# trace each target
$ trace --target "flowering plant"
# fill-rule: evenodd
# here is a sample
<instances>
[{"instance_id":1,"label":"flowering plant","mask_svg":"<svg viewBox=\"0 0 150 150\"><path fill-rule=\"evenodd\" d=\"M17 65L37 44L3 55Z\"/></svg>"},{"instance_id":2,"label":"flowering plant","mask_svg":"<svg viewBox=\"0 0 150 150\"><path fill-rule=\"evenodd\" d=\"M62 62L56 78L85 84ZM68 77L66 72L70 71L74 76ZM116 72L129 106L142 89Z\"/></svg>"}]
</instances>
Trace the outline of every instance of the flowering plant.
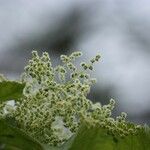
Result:
<instances>
[{"instance_id":1,"label":"flowering plant","mask_svg":"<svg viewBox=\"0 0 150 150\"><path fill-rule=\"evenodd\" d=\"M100 55L96 56L87 63L83 62L80 64L80 68L74 65L75 60L82 55L81 52L75 52L68 56L66 55L61 55L62 64L55 67L52 66L50 58L47 52L43 52L41 58L36 51L32 51L32 57L21 76L19 81L10 81L1 75L0 78L0 149L42 149L48 150L53 149L91 149L95 150L100 148L105 149L141 149L141 147L147 149L147 144L150 139L150 132L148 126L137 125L126 121L127 113L122 112L120 116L113 118L111 115L115 102L112 98L108 104L103 106L99 103L94 103L87 98L89 92L91 87L96 81L95 79L90 77L89 71L94 69L93 68L94 63L100 59ZM14 104L10 104L8 100L13 100Z\"/></svg>"}]
</instances>

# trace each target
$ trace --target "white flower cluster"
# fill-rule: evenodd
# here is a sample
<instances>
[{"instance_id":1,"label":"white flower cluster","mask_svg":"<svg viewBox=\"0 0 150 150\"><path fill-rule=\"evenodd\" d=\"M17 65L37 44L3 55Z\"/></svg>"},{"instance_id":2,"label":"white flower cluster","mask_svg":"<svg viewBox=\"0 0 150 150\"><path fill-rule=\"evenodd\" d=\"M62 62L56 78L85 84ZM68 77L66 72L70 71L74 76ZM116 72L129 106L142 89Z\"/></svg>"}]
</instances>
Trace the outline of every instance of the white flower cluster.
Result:
<instances>
[{"instance_id":1,"label":"white flower cluster","mask_svg":"<svg viewBox=\"0 0 150 150\"><path fill-rule=\"evenodd\" d=\"M73 62L79 57L81 56L81 52L75 52L70 55L71 56L61 55L62 64L54 68L52 67L50 59L48 53L44 52L41 58L36 51L32 51L32 58L29 63L25 68L25 72L22 76L22 80L26 83L24 90L24 96L21 102L17 104L16 108L13 113L13 115L18 123L21 129L25 131L30 135L41 142L46 144L53 145L60 145L69 139L73 134L77 132L79 126L83 121L90 125L98 125L102 127L107 128L110 133L114 134L118 134L122 136L135 133L138 126L130 125L125 121L126 117L126 113L123 113L115 119L111 118L111 113L114 106L115 102L112 98L109 104L103 106L99 103L94 104L87 98L87 94L90 92L90 88L93 83L95 83L95 79L91 78L89 74L88 75L88 70L93 70L93 64L99 60L101 56L97 55L95 58L91 59L89 63L81 63L81 69L77 69Z\"/></svg>"}]
</instances>

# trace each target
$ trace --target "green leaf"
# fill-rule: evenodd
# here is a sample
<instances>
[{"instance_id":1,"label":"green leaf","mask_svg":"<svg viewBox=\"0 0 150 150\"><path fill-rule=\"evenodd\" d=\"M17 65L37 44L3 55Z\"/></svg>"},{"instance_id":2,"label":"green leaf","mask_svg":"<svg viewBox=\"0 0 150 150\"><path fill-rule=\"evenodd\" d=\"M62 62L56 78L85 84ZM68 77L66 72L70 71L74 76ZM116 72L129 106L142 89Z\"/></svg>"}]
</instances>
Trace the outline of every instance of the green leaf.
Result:
<instances>
[{"instance_id":1,"label":"green leaf","mask_svg":"<svg viewBox=\"0 0 150 150\"><path fill-rule=\"evenodd\" d=\"M79 131L70 149L71 150L81 150L79 149L86 150L125 150L150 150L150 131L143 128L143 129L139 131L138 135L131 135L124 138L119 137L115 137L112 135L108 134L106 129L103 129L98 127L94 127L88 128L85 126L83 126Z\"/></svg>"},{"instance_id":2,"label":"green leaf","mask_svg":"<svg viewBox=\"0 0 150 150\"><path fill-rule=\"evenodd\" d=\"M21 83L13 81L3 81L1 82L0 83L0 101L15 100L17 100L22 97L23 90L25 85L25 83Z\"/></svg>"},{"instance_id":3,"label":"green leaf","mask_svg":"<svg viewBox=\"0 0 150 150\"><path fill-rule=\"evenodd\" d=\"M55 147L43 144L43 146L44 150L62 150L61 147Z\"/></svg>"},{"instance_id":4,"label":"green leaf","mask_svg":"<svg viewBox=\"0 0 150 150\"><path fill-rule=\"evenodd\" d=\"M106 131L102 129L96 127L94 128L89 128L86 126L82 126L84 127L81 127L70 149L71 150L75 150L79 149L86 150L111 150L112 147L114 147L113 137L108 135Z\"/></svg>"},{"instance_id":5,"label":"green leaf","mask_svg":"<svg viewBox=\"0 0 150 150\"><path fill-rule=\"evenodd\" d=\"M44 150L43 146L35 140L21 131L17 128L15 128L10 125L4 120L0 120L0 150Z\"/></svg>"}]
</instances>

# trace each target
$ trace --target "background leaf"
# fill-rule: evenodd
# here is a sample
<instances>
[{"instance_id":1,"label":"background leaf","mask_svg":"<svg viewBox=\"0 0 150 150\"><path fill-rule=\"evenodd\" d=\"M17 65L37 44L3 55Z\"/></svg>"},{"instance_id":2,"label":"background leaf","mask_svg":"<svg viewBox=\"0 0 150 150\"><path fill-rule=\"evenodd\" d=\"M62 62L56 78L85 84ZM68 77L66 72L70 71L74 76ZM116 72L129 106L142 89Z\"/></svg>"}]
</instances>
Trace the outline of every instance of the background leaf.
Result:
<instances>
[{"instance_id":1,"label":"background leaf","mask_svg":"<svg viewBox=\"0 0 150 150\"><path fill-rule=\"evenodd\" d=\"M0 101L15 100L17 100L22 97L23 89L25 85L24 83L21 83L13 81L3 81L1 82L0 83Z\"/></svg>"},{"instance_id":2,"label":"background leaf","mask_svg":"<svg viewBox=\"0 0 150 150\"><path fill-rule=\"evenodd\" d=\"M41 144L36 141L32 138L27 135L23 132L18 129L11 126L4 120L0 120L0 150L44 150L44 149Z\"/></svg>"},{"instance_id":3,"label":"background leaf","mask_svg":"<svg viewBox=\"0 0 150 150\"><path fill-rule=\"evenodd\" d=\"M138 135L131 135L124 138L119 137L115 137L112 135L108 134L106 129L103 129L98 127L94 127L88 128L85 126L83 126L79 131L70 149L71 150L81 150L79 149L86 150L125 150L150 150L150 131L144 129L140 131Z\"/></svg>"}]
</instances>

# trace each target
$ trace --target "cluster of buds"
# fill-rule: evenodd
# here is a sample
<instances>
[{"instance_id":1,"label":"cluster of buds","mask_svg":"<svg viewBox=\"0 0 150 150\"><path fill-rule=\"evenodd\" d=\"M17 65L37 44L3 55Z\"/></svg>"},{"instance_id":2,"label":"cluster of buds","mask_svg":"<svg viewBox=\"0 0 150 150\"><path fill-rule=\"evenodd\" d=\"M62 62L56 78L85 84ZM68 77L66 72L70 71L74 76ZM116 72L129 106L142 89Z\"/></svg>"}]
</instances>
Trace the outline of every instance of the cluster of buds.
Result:
<instances>
[{"instance_id":1,"label":"cluster of buds","mask_svg":"<svg viewBox=\"0 0 150 150\"><path fill-rule=\"evenodd\" d=\"M13 113L11 112L20 126L22 130L24 130L30 135L41 142L46 144L53 145L60 145L66 141L74 134L77 132L80 125L83 121L88 123L91 125L97 125L108 129L108 131L114 134L119 133L120 136L131 134L137 130L135 125L130 126L125 122L126 114L122 112L121 116L118 116L116 120L111 117L111 113L115 104L115 100L111 99L109 104L103 106L99 103L93 104L88 98L87 100L87 95L90 91L91 85L97 81L95 79L91 78L86 69L93 70L93 64L99 60L100 56L98 55L94 58L90 60L90 63L81 63L81 69L78 69L73 63L76 59L82 55L81 52L74 52L69 56L65 55L61 55L61 60L63 64L55 67L55 68L52 67L50 59L48 53L44 52L40 58L36 51L32 51L32 58L29 63L25 68L25 72L22 76L22 80L27 83L24 89L24 96L20 102L21 103L16 104L16 108ZM69 76L70 74L70 78L66 78Z\"/></svg>"},{"instance_id":2,"label":"cluster of buds","mask_svg":"<svg viewBox=\"0 0 150 150\"><path fill-rule=\"evenodd\" d=\"M98 61L99 61L100 57L100 55L96 55L95 58L91 59L90 62L91 63L87 63L89 64L83 62L82 64L81 62L81 66L85 69L84 70L90 69L88 70L93 70L93 64Z\"/></svg>"}]
</instances>

